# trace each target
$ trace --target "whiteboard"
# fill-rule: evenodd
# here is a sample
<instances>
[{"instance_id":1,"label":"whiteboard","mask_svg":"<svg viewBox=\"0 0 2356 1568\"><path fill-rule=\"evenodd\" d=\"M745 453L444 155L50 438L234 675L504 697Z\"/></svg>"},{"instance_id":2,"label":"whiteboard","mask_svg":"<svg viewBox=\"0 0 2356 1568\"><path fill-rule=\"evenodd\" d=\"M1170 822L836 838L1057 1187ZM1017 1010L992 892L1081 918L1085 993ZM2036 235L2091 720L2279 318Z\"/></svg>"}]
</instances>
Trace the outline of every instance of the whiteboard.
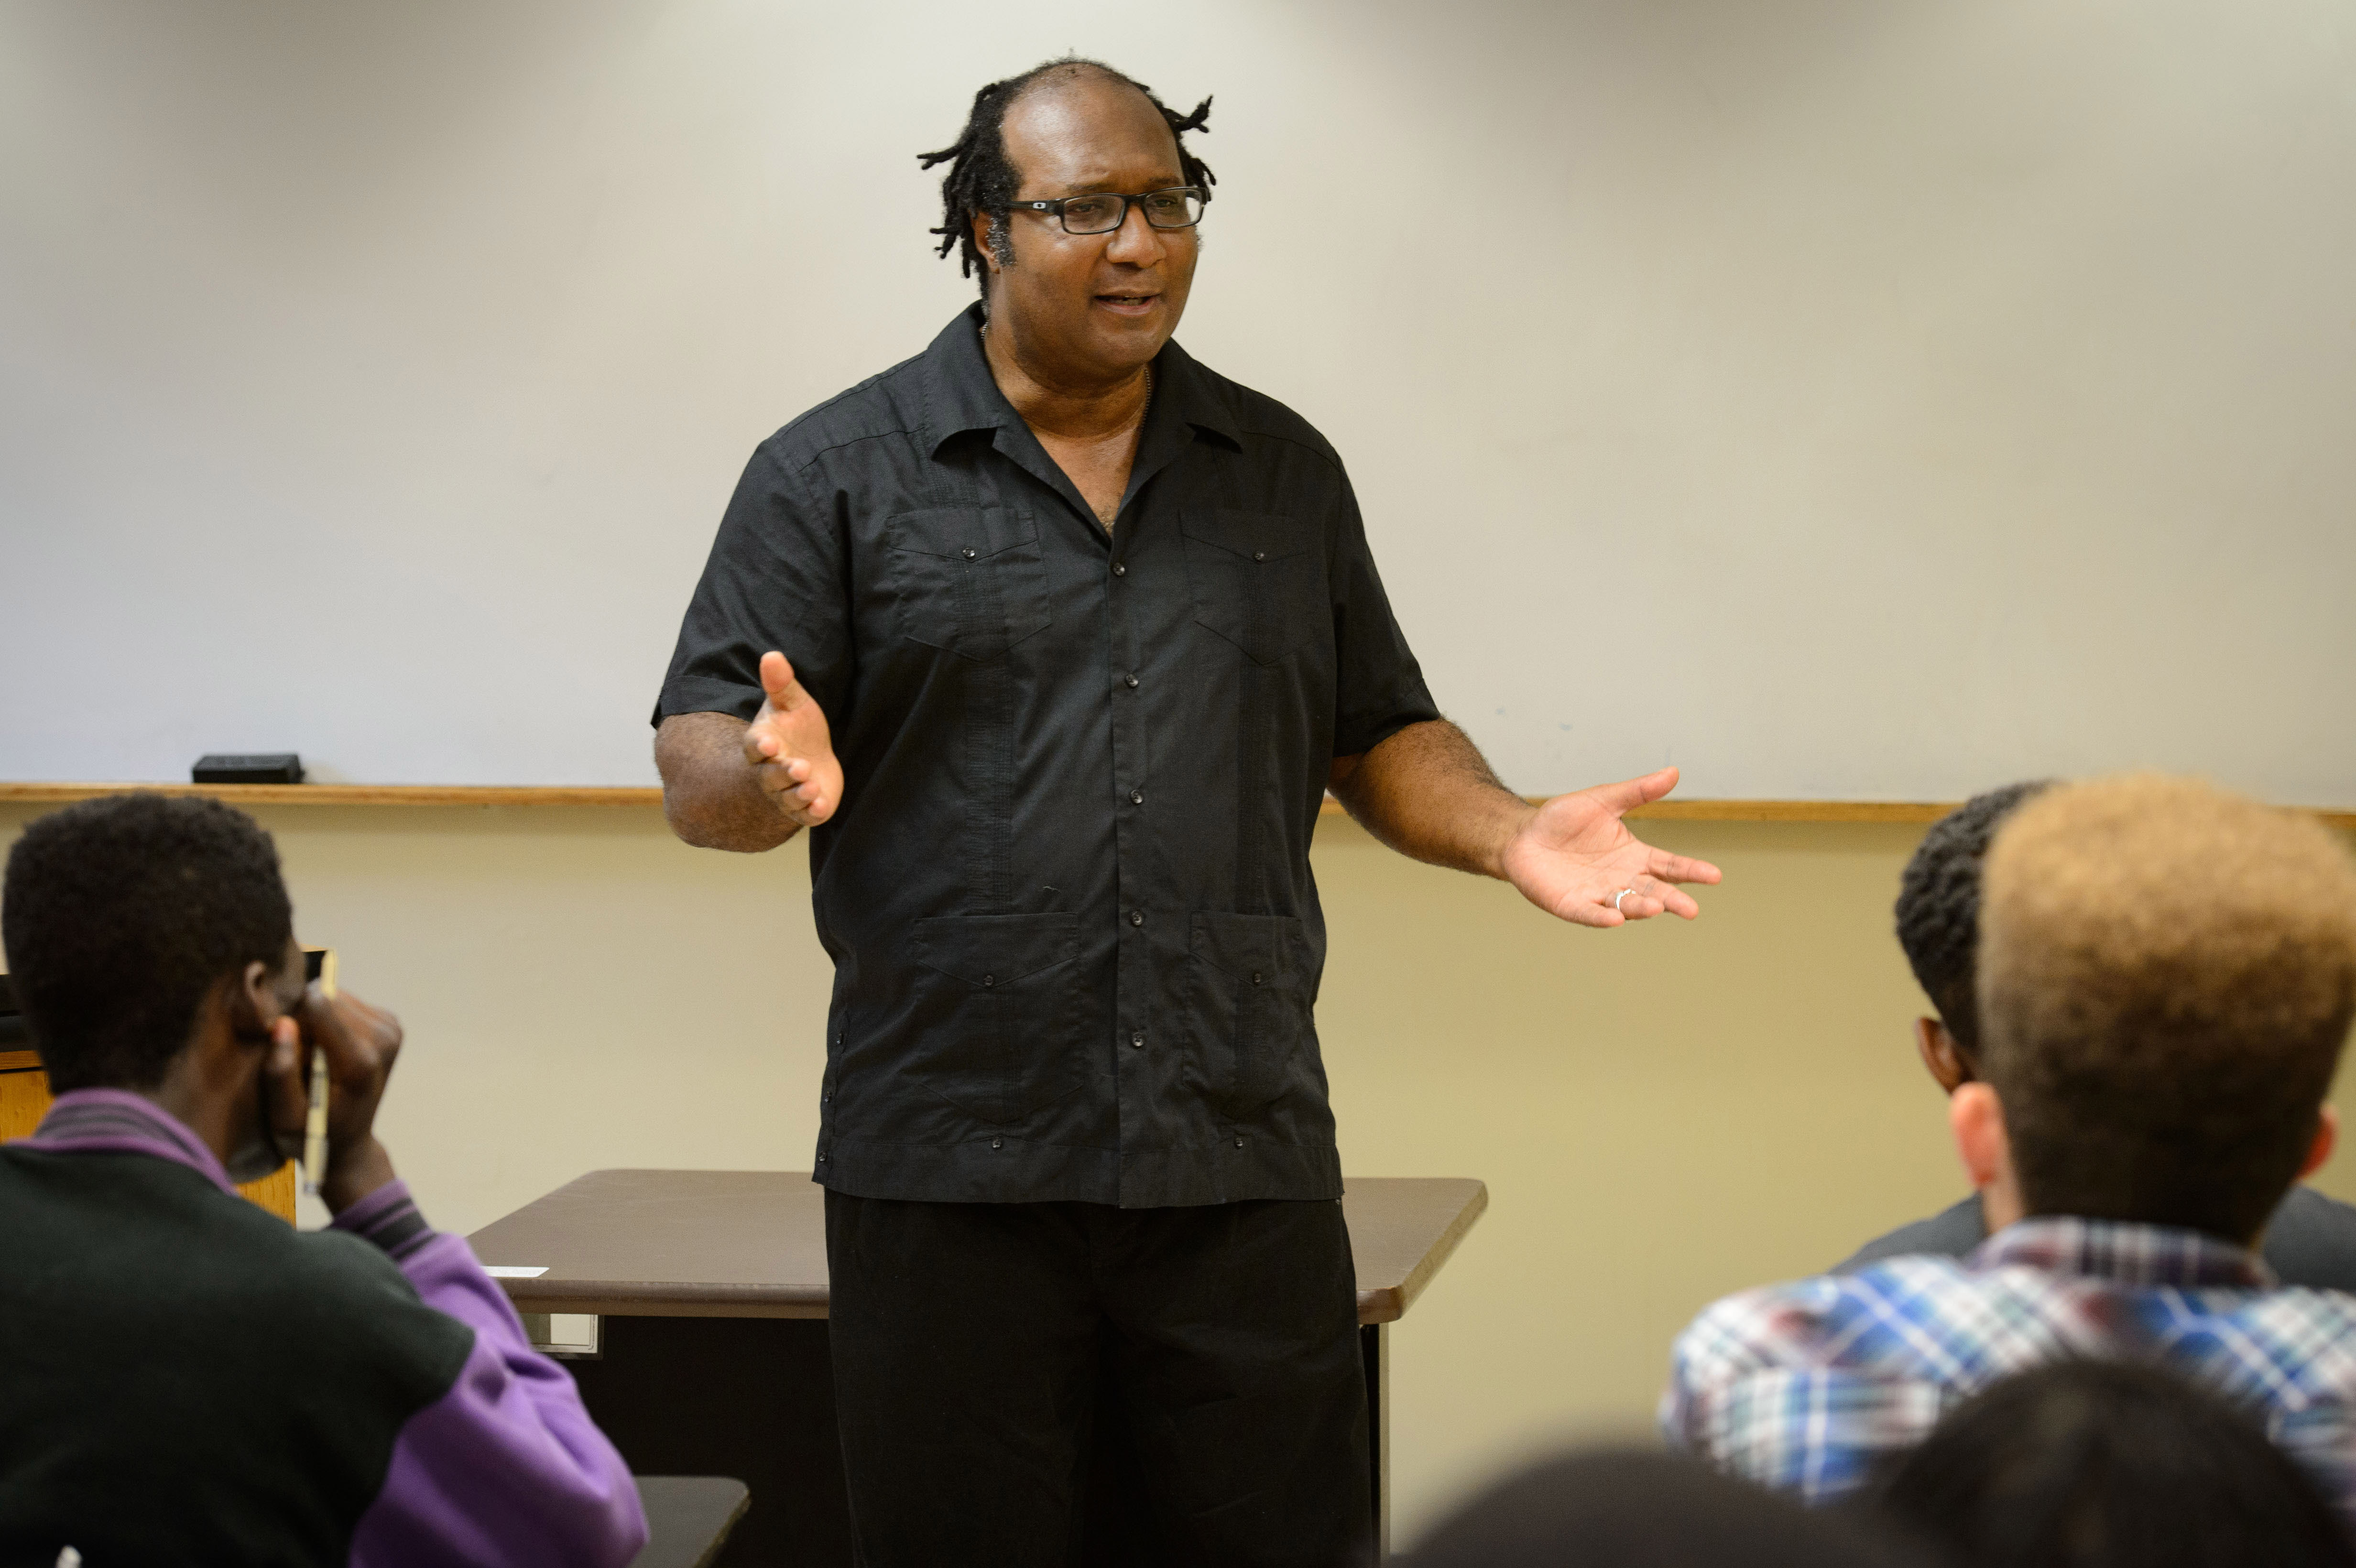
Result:
<instances>
[{"instance_id":1,"label":"whiteboard","mask_svg":"<svg viewBox=\"0 0 2356 1568\"><path fill-rule=\"evenodd\" d=\"M371 783L652 783L647 715L727 493L755 443L808 406L922 348L971 291L928 247L937 188L912 155L952 140L975 87L1069 48L1111 59L1183 106L1218 95L1204 153L1222 178L1182 340L1207 363L1294 406L1350 463L1380 564L1437 696L1520 790L1550 791L1677 762L1694 796L1939 799L2025 774L2162 764L2310 805L2355 806L2356 525L2356 20L2340 0L1663 0L1429 5L1201 0L1177 13L1036 0L849 5L721 0L457 0L340 6L299 0L6 0L0 4L0 778L179 779L200 752L300 750L318 779ZM1352 183L1389 193L1387 217L1357 218Z\"/></svg>"}]
</instances>

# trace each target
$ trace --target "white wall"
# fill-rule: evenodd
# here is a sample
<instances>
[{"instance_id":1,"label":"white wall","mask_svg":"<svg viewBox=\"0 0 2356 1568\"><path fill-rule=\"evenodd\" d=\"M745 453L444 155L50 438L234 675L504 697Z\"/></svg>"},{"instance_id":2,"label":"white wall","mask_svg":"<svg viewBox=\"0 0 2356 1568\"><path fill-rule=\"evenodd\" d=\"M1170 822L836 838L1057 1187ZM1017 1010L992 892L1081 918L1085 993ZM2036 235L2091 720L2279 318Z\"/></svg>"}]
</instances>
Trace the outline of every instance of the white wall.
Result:
<instances>
[{"instance_id":1,"label":"white wall","mask_svg":"<svg viewBox=\"0 0 2356 1568\"><path fill-rule=\"evenodd\" d=\"M920 348L968 290L926 247L935 188L911 155L951 139L974 86L1069 47L1108 55L1183 103L1218 94L1204 151L1224 177L1184 340L1210 362L1295 404L1353 461L1379 554L1439 692L1522 789L1555 789L1677 760L1693 795L1953 798L1999 778L2138 763L2197 766L2286 800L2356 805L2356 735L2343 722L2356 473L2355 18L2335 0L1472 0L1451 5L1226 0L1130 13L1057 0L848 5L734 0L422 0L373 7L281 0L4 0L0 38L0 512L11 592L0 637L0 777L175 778L203 750L299 749L324 777L378 782L631 783L650 779L644 723L680 611L734 475L757 439L817 400Z\"/></svg>"}]
</instances>

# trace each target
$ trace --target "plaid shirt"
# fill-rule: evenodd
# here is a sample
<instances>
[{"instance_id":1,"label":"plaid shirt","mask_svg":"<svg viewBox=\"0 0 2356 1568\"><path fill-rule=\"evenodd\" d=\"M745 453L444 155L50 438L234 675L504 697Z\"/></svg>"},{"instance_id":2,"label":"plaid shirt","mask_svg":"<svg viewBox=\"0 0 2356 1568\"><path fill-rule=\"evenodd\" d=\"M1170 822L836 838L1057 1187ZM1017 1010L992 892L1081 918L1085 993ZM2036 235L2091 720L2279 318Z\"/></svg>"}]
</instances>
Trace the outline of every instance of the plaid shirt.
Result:
<instances>
[{"instance_id":1,"label":"plaid shirt","mask_svg":"<svg viewBox=\"0 0 2356 1568\"><path fill-rule=\"evenodd\" d=\"M2004 1228L1965 1259L1917 1256L1890 1259L1849 1275L1819 1277L1744 1292L1708 1307L1677 1340L1660 1420L1669 1441L1759 1483L1824 1501L1862 1487L1880 1456L1921 1442L1946 1410L2009 1373L2068 1357L2159 1360L2222 1392L2262 1418L2274 1439L2309 1470L2351 1524L2356 1524L2356 1296L2280 1286L2254 1254L2188 1230L2064 1218L2037 1218Z\"/></svg>"}]
</instances>

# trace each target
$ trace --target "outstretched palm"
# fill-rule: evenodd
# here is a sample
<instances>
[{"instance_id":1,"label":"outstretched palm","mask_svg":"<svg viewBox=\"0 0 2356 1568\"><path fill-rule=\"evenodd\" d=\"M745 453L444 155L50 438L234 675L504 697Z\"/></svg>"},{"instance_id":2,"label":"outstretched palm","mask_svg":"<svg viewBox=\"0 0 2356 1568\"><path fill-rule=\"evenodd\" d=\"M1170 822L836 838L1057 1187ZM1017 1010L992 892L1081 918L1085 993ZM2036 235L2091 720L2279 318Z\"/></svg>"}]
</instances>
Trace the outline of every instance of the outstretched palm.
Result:
<instances>
[{"instance_id":1,"label":"outstretched palm","mask_svg":"<svg viewBox=\"0 0 2356 1568\"><path fill-rule=\"evenodd\" d=\"M1621 818L1628 810L1667 795L1676 783L1677 770L1670 768L1639 779L1558 795L1545 802L1508 843L1502 858L1506 878L1534 903L1562 919L1606 928L1667 912L1690 920L1700 912L1693 899L1675 884L1681 882L1718 883L1719 869L1708 862L1655 849L1637 838Z\"/></svg>"},{"instance_id":2,"label":"outstretched palm","mask_svg":"<svg viewBox=\"0 0 2356 1568\"><path fill-rule=\"evenodd\" d=\"M764 654L758 668L766 700L744 733L744 756L779 813L798 827L813 827L827 821L839 807L843 791L843 773L831 747L830 728L823 711L795 677L788 661L777 651Z\"/></svg>"}]
</instances>

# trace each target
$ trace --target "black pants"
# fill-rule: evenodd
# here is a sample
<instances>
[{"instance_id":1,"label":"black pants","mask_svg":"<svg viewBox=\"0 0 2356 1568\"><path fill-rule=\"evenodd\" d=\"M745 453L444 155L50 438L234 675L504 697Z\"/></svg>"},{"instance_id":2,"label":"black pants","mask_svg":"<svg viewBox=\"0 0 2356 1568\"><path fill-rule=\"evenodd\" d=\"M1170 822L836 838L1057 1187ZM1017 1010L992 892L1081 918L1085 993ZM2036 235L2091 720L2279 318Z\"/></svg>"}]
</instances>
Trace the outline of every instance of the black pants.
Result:
<instances>
[{"instance_id":1,"label":"black pants","mask_svg":"<svg viewBox=\"0 0 2356 1568\"><path fill-rule=\"evenodd\" d=\"M1350 1247L1338 1201L1258 1201L1196 1208L1130 1211L1087 1203L966 1204L859 1199L827 1193L831 1353L852 1515L862 1561L873 1568L1059 1568L1079 1558L1092 1456L1119 1452L1149 1512L1141 1532L1161 1562L1206 1568L1235 1564L1333 1568L1365 1562L1371 1529L1368 1421Z\"/></svg>"}]
</instances>

